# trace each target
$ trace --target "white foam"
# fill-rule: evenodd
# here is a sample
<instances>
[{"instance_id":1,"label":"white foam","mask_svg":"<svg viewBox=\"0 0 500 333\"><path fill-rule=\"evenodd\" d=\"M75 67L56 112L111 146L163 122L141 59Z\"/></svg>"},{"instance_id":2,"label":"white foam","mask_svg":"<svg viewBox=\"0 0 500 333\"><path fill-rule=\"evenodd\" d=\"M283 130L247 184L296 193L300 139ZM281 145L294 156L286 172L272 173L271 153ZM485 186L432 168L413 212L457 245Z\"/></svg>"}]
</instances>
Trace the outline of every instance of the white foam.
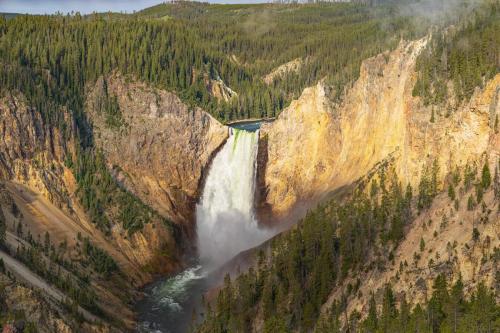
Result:
<instances>
[{"instance_id":1,"label":"white foam","mask_svg":"<svg viewBox=\"0 0 500 333\"><path fill-rule=\"evenodd\" d=\"M215 269L240 252L255 246L269 237L268 232L259 229L254 212L254 198L259 131L251 132L243 130L231 129L231 134L224 146L214 159L208 174L200 203L196 207L198 247L201 263L208 270Z\"/></svg>"}]
</instances>

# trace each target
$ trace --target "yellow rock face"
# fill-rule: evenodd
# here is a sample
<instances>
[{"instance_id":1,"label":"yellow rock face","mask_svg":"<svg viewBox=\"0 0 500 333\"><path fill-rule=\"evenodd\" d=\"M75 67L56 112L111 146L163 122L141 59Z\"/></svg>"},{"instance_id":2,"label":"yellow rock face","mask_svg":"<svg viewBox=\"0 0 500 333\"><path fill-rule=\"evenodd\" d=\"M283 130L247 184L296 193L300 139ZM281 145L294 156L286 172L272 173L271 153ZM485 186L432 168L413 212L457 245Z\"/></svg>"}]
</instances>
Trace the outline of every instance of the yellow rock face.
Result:
<instances>
[{"instance_id":1,"label":"yellow rock face","mask_svg":"<svg viewBox=\"0 0 500 333\"><path fill-rule=\"evenodd\" d=\"M470 102L460 107L447 118L444 110L435 110L435 123L430 122L432 108L422 106L420 99L412 96L412 91L415 81L415 65L417 57L427 43L426 38L408 43L401 43L397 49L366 60L362 64L359 78L345 96L341 105L335 105L327 96L322 83L304 90L302 96L283 111L275 122L262 126L261 135L267 146L266 165L259 165L259 177L264 177L264 203L269 206L273 217L284 218L340 187L350 184L371 170L375 165L391 156L395 157L398 173L403 180L414 185L419 181L422 170L437 159L440 167L440 175L444 177L454 166L462 166L470 160L478 160L485 151L491 156L499 156L499 140L493 129L492 120L500 111L499 95L500 85L500 74L488 83L483 91L477 90Z\"/></svg>"}]
</instances>

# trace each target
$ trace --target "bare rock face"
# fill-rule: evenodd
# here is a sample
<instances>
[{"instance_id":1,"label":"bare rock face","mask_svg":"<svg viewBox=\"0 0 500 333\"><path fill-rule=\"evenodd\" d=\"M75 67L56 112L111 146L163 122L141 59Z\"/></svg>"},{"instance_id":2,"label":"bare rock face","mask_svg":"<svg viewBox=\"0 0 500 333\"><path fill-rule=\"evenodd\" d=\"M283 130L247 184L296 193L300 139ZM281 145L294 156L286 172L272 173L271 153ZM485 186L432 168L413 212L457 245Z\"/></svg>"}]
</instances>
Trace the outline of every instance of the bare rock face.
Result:
<instances>
[{"instance_id":1,"label":"bare rock face","mask_svg":"<svg viewBox=\"0 0 500 333\"><path fill-rule=\"evenodd\" d=\"M323 193L331 187L332 169L337 164L336 159L340 151L340 144L336 129L337 125L334 120L334 114L329 111L323 86L319 83L317 86L305 89L301 97L284 110L274 122L265 124L261 127L258 168L258 181L261 197L265 202L264 206L271 210L265 220L283 216L299 208L300 201L312 199L316 192Z\"/></svg>"},{"instance_id":2,"label":"bare rock face","mask_svg":"<svg viewBox=\"0 0 500 333\"><path fill-rule=\"evenodd\" d=\"M218 100L227 102L234 98L238 96L238 94L224 83L221 78L215 79L217 80L212 79L208 79L208 76L205 80L206 85L207 89L211 95L218 99Z\"/></svg>"},{"instance_id":3,"label":"bare rock face","mask_svg":"<svg viewBox=\"0 0 500 333\"><path fill-rule=\"evenodd\" d=\"M91 93L87 105L93 126L97 146L101 148L116 176L129 190L160 213L177 223L188 225L194 221L194 206L198 196L205 170L215 152L226 141L228 134L227 128L207 113L198 108L191 109L183 103L175 94L153 88L141 83L131 82L117 73L105 80L100 79ZM106 122L106 115L97 111L96 102L106 89L109 96L116 96L124 124L120 129L109 127Z\"/></svg>"},{"instance_id":4,"label":"bare rock face","mask_svg":"<svg viewBox=\"0 0 500 333\"><path fill-rule=\"evenodd\" d=\"M23 96L7 95L0 98L0 181L11 180L26 184L52 201L57 203L60 208L68 209L70 200L64 184L60 178L64 171L61 163L67 154L72 154L72 141L67 141L59 130L44 125L39 112L26 106ZM73 121L70 115L65 110L61 110L68 125L67 127L70 137L73 130Z\"/></svg>"},{"instance_id":5,"label":"bare rock face","mask_svg":"<svg viewBox=\"0 0 500 333\"><path fill-rule=\"evenodd\" d=\"M397 49L366 60L362 64L359 78L345 96L341 105L336 105L329 100L322 83L304 90L302 96L281 113L275 122L263 125L261 132L261 149L268 152L260 152L258 173L260 200L258 207L267 207L269 216L280 219L288 217L308 203L317 201L330 192L349 184L366 174L374 165L390 156L395 158L398 173L401 179L414 185L419 181L422 171L436 159L439 165L441 178L453 168L465 165L467 161L478 160L485 151L492 157L499 155L499 139L492 126L492 120L500 111L500 74L491 80L482 91L478 89L469 102L461 106L447 118L437 109L435 123L430 122L432 112L431 107L424 107L419 98L411 96L416 77L415 72L416 59L427 42L426 38L408 43L402 42Z\"/></svg>"},{"instance_id":6,"label":"bare rock face","mask_svg":"<svg viewBox=\"0 0 500 333\"><path fill-rule=\"evenodd\" d=\"M272 84L275 80L284 76L289 73L296 73L300 70L304 63L304 60L300 58L296 58L296 59L290 61L286 63L281 65L274 69L268 74L263 77L263 81L268 85Z\"/></svg>"},{"instance_id":7,"label":"bare rock face","mask_svg":"<svg viewBox=\"0 0 500 333\"><path fill-rule=\"evenodd\" d=\"M7 278L3 278L4 281L8 281L9 285L7 285L8 292L6 294L5 304L12 311L22 311L28 315L27 318L31 323L36 323L37 329L41 332L71 333L71 328L58 315L52 311L48 305L37 295L33 291L15 283L10 283Z\"/></svg>"}]
</instances>

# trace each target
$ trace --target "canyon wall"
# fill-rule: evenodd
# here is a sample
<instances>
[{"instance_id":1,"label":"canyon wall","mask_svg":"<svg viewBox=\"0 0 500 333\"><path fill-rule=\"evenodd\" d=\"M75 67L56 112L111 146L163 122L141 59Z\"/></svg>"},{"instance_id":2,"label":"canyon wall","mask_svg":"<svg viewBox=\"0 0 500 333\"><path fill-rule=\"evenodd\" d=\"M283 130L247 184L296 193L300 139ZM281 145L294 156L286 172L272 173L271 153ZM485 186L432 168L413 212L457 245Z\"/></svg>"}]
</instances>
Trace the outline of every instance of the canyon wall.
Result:
<instances>
[{"instance_id":1,"label":"canyon wall","mask_svg":"<svg viewBox=\"0 0 500 333\"><path fill-rule=\"evenodd\" d=\"M481 204L474 204L477 194L474 188L457 187L458 199L454 201L446 191L451 173L459 168L462 175L466 165L475 165L479 177L483 164L488 160L492 174L500 161L500 136L497 120L500 116L500 74L496 75L481 88L476 88L470 100L454 106L453 97L443 106L426 106L419 97L412 96L416 78L416 59L429 41L425 38L414 42L401 42L397 49L365 60L361 66L359 79L347 91L340 103L333 102L329 95L328 86L322 82L308 88L279 115L276 121L262 125L258 162L258 183L256 203L263 223L290 223L296 221L317 202L335 195L344 188L368 182L383 161L390 161L404 185L411 184L416 196L423 173L437 162L439 191L430 208L420 212L415 208L414 220L404 228L404 236L399 245L383 253L375 251L367 257L366 269L350 273L332 291L322 310L326 317L333 302L339 302L354 285L360 289L346 297L347 312L368 313L368 295L373 293L378 303L382 303L384 288L388 282L393 288L398 303L404 298L413 305L429 299L433 289L433 280L441 273L454 282L460 275L467 295L471 295L480 280L493 289L498 290L498 266L495 256L499 243L498 232L500 225L498 198L491 186L484 194ZM255 255L245 254L249 261L257 260ZM388 264L377 266L382 257ZM260 248L269 250L269 245ZM425 251L421 245L425 240Z\"/></svg>"},{"instance_id":2,"label":"canyon wall","mask_svg":"<svg viewBox=\"0 0 500 333\"><path fill-rule=\"evenodd\" d=\"M440 168L440 176L444 177L456 166L463 166L469 161L477 161L486 151L490 156L490 162L499 156L500 144L492 122L500 112L500 74L486 84L484 90L477 89L470 101L464 104L445 117L445 110L435 109L435 121L431 123L432 106L425 107L419 98L411 95L416 80L415 65L418 56L427 43L425 38L414 42L401 42L397 49L366 60L362 64L359 78L347 92L340 105L332 102L325 86L322 82L305 90L299 99L292 102L273 123L264 124L261 130L261 145L259 155L258 184L258 204L265 219L286 219L298 211L301 215L306 208L335 190L350 184L364 175L378 163L390 156L395 157L398 173L402 180L416 186L422 173L436 159Z\"/></svg>"},{"instance_id":3,"label":"canyon wall","mask_svg":"<svg viewBox=\"0 0 500 333\"><path fill-rule=\"evenodd\" d=\"M60 130L45 125L39 112L29 107L23 96L14 94L6 94L0 98L0 180L14 180L27 185L57 204L61 208L69 211L70 199L62 179L64 172L64 167L61 162L65 159L66 155L73 153L73 140L67 141ZM74 130L74 123L70 114L66 110L60 109L64 119L67 124L67 137L72 137Z\"/></svg>"},{"instance_id":4,"label":"canyon wall","mask_svg":"<svg viewBox=\"0 0 500 333\"><path fill-rule=\"evenodd\" d=\"M227 128L199 108L190 109L175 94L153 88L145 84L134 82L116 73L105 80L101 78L89 90L86 107L95 146L104 153L109 169L120 184L161 215L180 225L189 233L193 232L195 204L201 188L205 171L212 157L225 141L228 135ZM0 101L0 181L8 182L10 191L22 191L42 200L53 209L61 210L69 223L81 225L94 238L100 236L105 244L105 237L92 223L77 200L78 185L72 171L64 164L67 157L76 156L73 139L77 129L70 113L61 108L66 128L65 135L57 128L46 125L39 111L29 107L21 94L6 94ZM113 251L107 246L111 255L133 276L137 276L139 285L149 279L141 267L156 260L157 255L167 244L173 242L171 233L159 222L154 222L130 237L119 223L114 225L111 231ZM104 93L116 99L123 124L120 128L110 126L105 114L96 108L96 103ZM166 270L170 266L163 264Z\"/></svg>"},{"instance_id":5,"label":"canyon wall","mask_svg":"<svg viewBox=\"0 0 500 333\"><path fill-rule=\"evenodd\" d=\"M229 136L227 129L211 116L199 108L188 108L175 94L150 87L145 84L128 80L117 73L105 79L100 78L90 94L87 106L93 127L94 136L97 146L101 148L116 177L126 188L160 213L175 222L192 226L195 203L199 197L205 169L213 156ZM97 111L96 103L100 95L104 93L105 88L110 96L116 96L122 117L125 124L119 129L112 128L106 124L106 115Z\"/></svg>"},{"instance_id":6,"label":"canyon wall","mask_svg":"<svg viewBox=\"0 0 500 333\"><path fill-rule=\"evenodd\" d=\"M98 304L107 316L128 328L133 328L135 317L130 308L131 301L139 297L137 288L153 280L158 273L169 274L183 268L183 255L192 242L183 242L187 237L193 239L195 203L199 195L209 163L228 136L227 128L199 108L190 108L175 95L123 77L116 73L106 79L102 78L88 88L85 109L92 141L97 152L102 152L110 172L121 187L134 195L159 214L150 213L150 223L145 223L142 229L131 234L123 226L115 207L107 207L106 215L110 220L109 232L98 228L89 212L85 210L81 200L82 192L75 174L76 159L80 157L75 139L77 135L76 125L71 113L64 108L60 108L64 130L48 125L39 110L32 108L21 93L5 92L0 99L0 197L10 200L0 200L0 217L7 225L6 245L13 254L18 248L31 247L31 240L40 242L48 236L55 249L65 248L62 258L73 264L69 277L76 280L81 276L88 276ZM99 250L105 251L117 264L120 272L106 278L93 270L82 244L87 239ZM96 106L104 94L117 107L118 115L114 114L113 123L103 109ZM53 271L67 271L58 263L52 262ZM42 260L51 261L41 253ZM90 200L97 199L90 194Z\"/></svg>"}]
</instances>

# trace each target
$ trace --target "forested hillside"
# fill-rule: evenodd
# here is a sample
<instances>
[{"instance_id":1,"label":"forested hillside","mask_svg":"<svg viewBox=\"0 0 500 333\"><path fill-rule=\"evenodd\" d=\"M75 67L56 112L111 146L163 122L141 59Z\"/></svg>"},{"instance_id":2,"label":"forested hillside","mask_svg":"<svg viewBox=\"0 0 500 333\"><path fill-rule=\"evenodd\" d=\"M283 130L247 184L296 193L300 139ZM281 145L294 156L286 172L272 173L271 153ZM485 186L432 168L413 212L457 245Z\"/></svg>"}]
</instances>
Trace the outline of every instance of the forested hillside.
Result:
<instances>
[{"instance_id":1,"label":"forested hillside","mask_svg":"<svg viewBox=\"0 0 500 333\"><path fill-rule=\"evenodd\" d=\"M500 42L500 8L498 4L493 2L490 6L482 6L473 11L469 17L455 26L451 26L444 30L438 30L432 34L432 40L428 50L421 55L417 64L419 75L417 83L414 88L414 95L423 97L425 104L447 104L450 109L455 109L462 101L470 99L476 87L483 87L485 83L500 71L500 52L499 48Z\"/></svg>"},{"instance_id":2,"label":"forested hillside","mask_svg":"<svg viewBox=\"0 0 500 333\"><path fill-rule=\"evenodd\" d=\"M326 79L332 90L331 94L336 98L340 98L346 84L352 82L357 78L360 64L363 59L395 46L401 38L411 39L424 33L429 22L421 17L399 17L397 8L391 6L371 7L362 5L346 4L272 5L210 5L194 3L182 3L175 6L161 5L150 8L138 14L142 17L151 17L161 20L179 20L190 24L202 40L210 41L211 46L224 60L216 67L217 73L229 86L240 94L238 100L226 105L220 105L215 115L225 120L253 117L272 117L277 115L293 98L297 98L302 90L321 79ZM295 59L300 59L303 64L298 72L287 73L267 86L262 80L263 77L277 67ZM236 65L245 73L236 72L232 69Z\"/></svg>"},{"instance_id":3,"label":"forested hillside","mask_svg":"<svg viewBox=\"0 0 500 333\"><path fill-rule=\"evenodd\" d=\"M132 15L117 15L111 14L38 17L18 16L0 21L1 55L4 73L2 81L21 76L18 71L28 70L34 72L27 76L47 77L42 74L45 69L55 80L51 85L60 85L59 92L50 94L67 103L78 103L77 94L98 77L116 70L175 92L188 104L201 106L223 121L254 117L274 117L306 87L325 78L335 99L341 98L344 88L358 77L361 60L396 46L401 38L414 39L428 32L429 27L437 28L458 22L458 30L452 27L444 37L438 29L434 35L434 47L438 49L421 61L422 77L415 94L429 94L430 87L436 92L433 98L443 98L443 73L450 72L453 77L459 98L470 96L472 88L480 83L477 76L498 67L494 45L498 26L498 10L492 2L479 8L466 23L459 16L442 14L438 19L431 20L422 15L408 15L408 10L395 4L372 6L360 4L256 5L213 5L183 2L174 4L162 4ZM294 59L300 59L302 65L299 70L288 73L268 84L261 79L275 68ZM221 80L238 95L228 100L221 100L207 90L210 80ZM460 84L456 73L467 76ZM486 21L473 18L485 15L490 18ZM431 73L430 67L443 69ZM452 66L447 72L442 68ZM460 48L452 47L459 42ZM461 48L467 52L454 51ZM2 86L9 87L7 81Z\"/></svg>"},{"instance_id":4,"label":"forested hillside","mask_svg":"<svg viewBox=\"0 0 500 333\"><path fill-rule=\"evenodd\" d=\"M323 78L333 87L332 95L339 97L345 85L356 78L361 60L395 46L401 38L413 38L426 32L427 23L420 18L398 17L396 9L390 6L372 7L349 4L320 4L299 6L271 5L213 6L195 3L179 3L172 5L159 5L133 16L120 15L60 16L41 17L19 16L0 23L3 88L14 86L30 91L28 82L20 84L21 80L11 78L24 77L20 72L30 70L29 79L36 77L40 80L54 78L50 84L58 86L50 95L65 103L79 103L86 84L94 82L99 76L117 70L169 90L176 91L185 102L204 107L221 120L275 116L307 86ZM262 81L262 77L274 68L295 58L304 59L304 65L299 72L288 75L268 86ZM207 90L207 80L221 80L239 94L234 100L220 101Z\"/></svg>"},{"instance_id":5,"label":"forested hillside","mask_svg":"<svg viewBox=\"0 0 500 333\"><path fill-rule=\"evenodd\" d=\"M417 223L419 216L431 216L429 212L437 196L451 206L450 219L461 211L478 211L482 221L468 237L468 249L493 235L482 234L488 224L497 225L500 193L499 162L495 162L494 180L487 162L481 167L471 165L450 175L448 185L438 182L437 168L432 166L421 180L417 190L409 185L403 188L389 160L377 168L376 172L360 181L350 196L344 199L335 198L310 211L296 227L274 239L256 254L255 264L245 273L232 280L228 274L217 297L207 304L209 311L203 324L198 327L198 332L288 332L292 331L309 332L417 332L424 329L433 332L468 332L473 331L494 332L500 329L500 313L495 286L490 289L481 283L466 296L461 277L450 281L450 271L445 267L453 267L453 255L439 263L439 253L427 263L429 274L435 270L437 275L429 298L420 304L410 297L410 286L401 293L394 293L391 283L402 280L420 267L422 257L429 257L423 235L419 243L420 251L414 253L413 262L400 261L398 267L397 249ZM370 294L363 294L360 288L370 271L391 272L397 272L385 286L383 292L371 289ZM348 303L370 299L366 312L348 311ZM490 252L484 252L482 265L490 260L496 265L499 259L500 250L496 247ZM441 224L431 237L438 239L448 223L448 218L444 217ZM455 240L448 240L448 248L460 248ZM431 228L431 220L425 222L424 228ZM439 188L448 188L447 194ZM496 281L500 277L497 270ZM331 295L340 295L337 299Z\"/></svg>"}]
</instances>

